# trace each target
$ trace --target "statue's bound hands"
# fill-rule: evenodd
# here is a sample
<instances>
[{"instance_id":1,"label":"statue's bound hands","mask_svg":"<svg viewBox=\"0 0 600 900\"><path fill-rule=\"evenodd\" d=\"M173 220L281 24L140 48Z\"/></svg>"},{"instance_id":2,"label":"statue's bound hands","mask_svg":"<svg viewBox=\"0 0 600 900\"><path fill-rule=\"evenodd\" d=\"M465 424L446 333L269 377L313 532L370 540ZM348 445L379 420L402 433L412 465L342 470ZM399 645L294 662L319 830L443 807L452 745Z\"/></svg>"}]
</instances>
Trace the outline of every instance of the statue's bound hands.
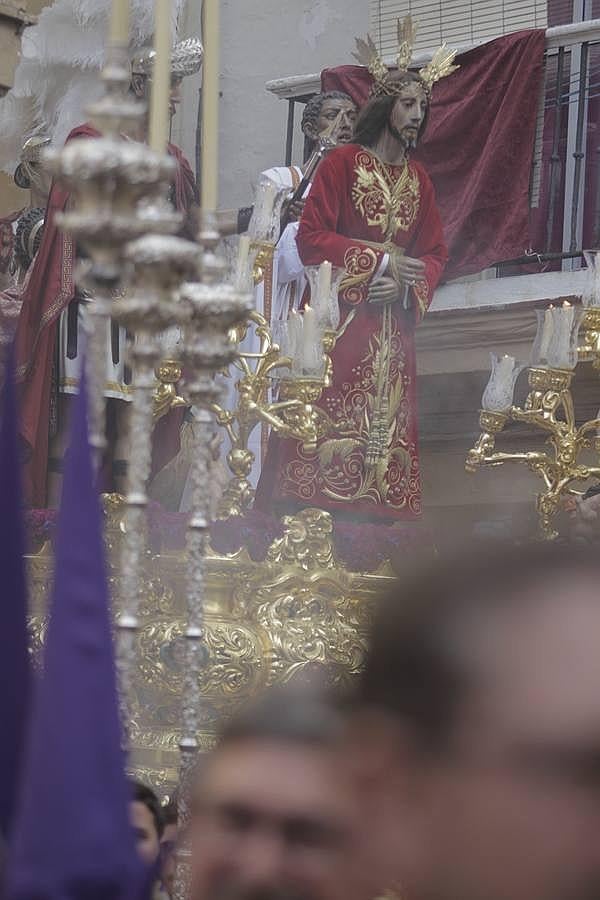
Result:
<instances>
[{"instance_id":1,"label":"statue's bound hands","mask_svg":"<svg viewBox=\"0 0 600 900\"><path fill-rule=\"evenodd\" d=\"M425 265L421 260L402 255L395 255L390 261L386 270L385 275L393 278L402 285L414 286L417 282L424 280L425 270Z\"/></svg>"},{"instance_id":2,"label":"statue's bound hands","mask_svg":"<svg viewBox=\"0 0 600 900\"><path fill-rule=\"evenodd\" d=\"M391 277L385 275L380 278L369 288L368 299L370 303L389 303L404 299L406 290L404 285L400 285Z\"/></svg>"}]
</instances>

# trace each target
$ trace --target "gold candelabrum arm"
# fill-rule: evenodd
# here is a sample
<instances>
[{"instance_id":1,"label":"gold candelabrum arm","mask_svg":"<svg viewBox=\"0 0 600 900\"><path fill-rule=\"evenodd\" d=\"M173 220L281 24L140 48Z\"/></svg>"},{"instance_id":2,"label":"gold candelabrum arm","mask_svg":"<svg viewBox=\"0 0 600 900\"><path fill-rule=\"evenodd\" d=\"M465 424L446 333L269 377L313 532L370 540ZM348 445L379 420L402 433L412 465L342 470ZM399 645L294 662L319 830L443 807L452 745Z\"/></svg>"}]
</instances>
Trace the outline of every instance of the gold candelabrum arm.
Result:
<instances>
[{"instance_id":1,"label":"gold candelabrum arm","mask_svg":"<svg viewBox=\"0 0 600 900\"><path fill-rule=\"evenodd\" d=\"M256 240L251 242L251 251L256 251L253 267L252 275L255 286L261 283L265 278L273 262L275 246L272 242L264 240Z\"/></svg>"},{"instance_id":2,"label":"gold candelabrum arm","mask_svg":"<svg viewBox=\"0 0 600 900\"><path fill-rule=\"evenodd\" d=\"M237 400L235 408L229 410L216 403L211 408L218 424L226 430L231 446L227 459L232 477L223 495L219 510L219 518L228 518L242 514L252 503L254 491L249 479L256 458L248 446L251 435L257 426L264 425L283 437L299 440L307 447L314 447L323 424L323 414L314 406L331 378L331 362L328 354L335 344L335 339L330 336L326 343L325 364L323 375L316 377L298 376L291 373L293 359L283 355L279 347L273 340L269 325L265 318L255 310L249 315L245 325L238 327L231 337L232 341L240 342L252 328L260 343L259 351L250 352L239 349L233 367L241 374L236 386Z\"/></svg>"},{"instance_id":3,"label":"gold candelabrum arm","mask_svg":"<svg viewBox=\"0 0 600 900\"><path fill-rule=\"evenodd\" d=\"M468 453L465 464L466 470L472 473L482 466L498 466L508 462L522 463L543 480L544 489L537 495L536 503L541 535L544 539L554 539L559 536L554 524L564 496L576 492L572 487L574 483L600 477L600 467L583 465L579 461L581 450L591 448L600 449L600 439L590 440L589 434L600 429L600 419L591 420L576 428L573 400L570 388L573 375L573 371L535 367L529 370L530 391L523 408L514 406L502 412L480 411L481 432L475 444ZM528 451L496 452L496 437L510 421L532 426L549 435L550 451Z\"/></svg>"}]
</instances>

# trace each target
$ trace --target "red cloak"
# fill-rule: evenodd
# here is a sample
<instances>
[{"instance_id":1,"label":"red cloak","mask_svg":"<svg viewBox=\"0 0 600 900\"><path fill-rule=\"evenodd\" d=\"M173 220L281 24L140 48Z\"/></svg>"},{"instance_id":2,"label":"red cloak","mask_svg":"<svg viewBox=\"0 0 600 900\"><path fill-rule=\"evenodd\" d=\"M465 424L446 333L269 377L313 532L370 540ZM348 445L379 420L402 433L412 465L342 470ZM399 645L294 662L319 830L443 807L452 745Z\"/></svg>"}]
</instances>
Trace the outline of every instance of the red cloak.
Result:
<instances>
[{"instance_id":1,"label":"red cloak","mask_svg":"<svg viewBox=\"0 0 600 900\"><path fill-rule=\"evenodd\" d=\"M340 297L341 335L333 352L333 381L317 405L330 425L313 450L305 448L299 441L272 436L257 491L256 506L264 511L313 506L343 515L390 523L419 516L421 504L417 437L415 324L429 305L448 256L431 180L419 162L394 167L382 163L371 151L353 143L332 151L320 166L306 205L296 241L304 265L317 265L326 260L346 269L347 279ZM425 279L414 288L413 307L406 312L400 303L390 304L387 312L367 299L369 284L378 274L384 258L386 237L392 231L391 242L425 264ZM385 385L379 373L385 372Z\"/></svg>"},{"instance_id":2,"label":"red cloak","mask_svg":"<svg viewBox=\"0 0 600 900\"><path fill-rule=\"evenodd\" d=\"M48 200L43 238L23 293L23 303L15 337L16 359L16 377L20 387L20 432L25 448L24 490L27 504L34 507L44 507L46 503L46 485L50 416L52 369L56 346L58 318L76 294L73 275L75 259L73 238L56 227L56 214L65 211L70 194L56 182L52 187ZM170 145L168 150L176 159L175 201L180 211L187 212L196 200L195 180L188 162L177 147ZM99 132L87 124L74 128L67 140L98 138Z\"/></svg>"}]
</instances>

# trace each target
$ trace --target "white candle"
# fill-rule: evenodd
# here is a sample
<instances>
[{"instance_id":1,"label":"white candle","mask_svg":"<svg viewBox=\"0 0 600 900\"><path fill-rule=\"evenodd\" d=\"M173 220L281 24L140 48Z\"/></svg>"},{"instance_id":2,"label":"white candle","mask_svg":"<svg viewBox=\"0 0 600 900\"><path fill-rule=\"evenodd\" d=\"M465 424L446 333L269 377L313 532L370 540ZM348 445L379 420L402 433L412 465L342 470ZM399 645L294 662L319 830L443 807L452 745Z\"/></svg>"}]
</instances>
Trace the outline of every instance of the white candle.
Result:
<instances>
[{"instance_id":1,"label":"white candle","mask_svg":"<svg viewBox=\"0 0 600 900\"><path fill-rule=\"evenodd\" d=\"M292 371L294 374L302 372L303 342L303 323L302 318L296 310L291 310L287 325L287 342L286 353L292 360Z\"/></svg>"},{"instance_id":2,"label":"white candle","mask_svg":"<svg viewBox=\"0 0 600 900\"><path fill-rule=\"evenodd\" d=\"M270 179L265 178L259 184L256 193L255 203L252 218L249 228L249 232L253 239L258 240L266 240L270 230L271 226L274 208L278 193L277 185Z\"/></svg>"},{"instance_id":3,"label":"white candle","mask_svg":"<svg viewBox=\"0 0 600 900\"><path fill-rule=\"evenodd\" d=\"M111 11L109 41L114 46L127 46L129 42L130 16L129 0L113 0Z\"/></svg>"},{"instance_id":4,"label":"white candle","mask_svg":"<svg viewBox=\"0 0 600 900\"><path fill-rule=\"evenodd\" d=\"M513 357L506 355L500 358L491 353L492 365L492 372L482 398L482 408L488 411L503 412L509 409L512 404L515 384L522 367Z\"/></svg>"},{"instance_id":5,"label":"white candle","mask_svg":"<svg viewBox=\"0 0 600 900\"><path fill-rule=\"evenodd\" d=\"M584 256L587 267L586 283L585 288L582 294L582 305L585 307L596 307L600 306L600 251L584 251Z\"/></svg>"},{"instance_id":6,"label":"white candle","mask_svg":"<svg viewBox=\"0 0 600 900\"><path fill-rule=\"evenodd\" d=\"M218 196L219 95L219 66L220 44L219 19L219 0L203 0L202 37L204 48L202 91L202 155L201 178L202 209L207 211L216 209Z\"/></svg>"},{"instance_id":7,"label":"white candle","mask_svg":"<svg viewBox=\"0 0 600 900\"><path fill-rule=\"evenodd\" d=\"M332 264L326 260L321 265L319 269L318 292L318 297L319 319L328 318L332 279Z\"/></svg>"},{"instance_id":8,"label":"white candle","mask_svg":"<svg viewBox=\"0 0 600 900\"><path fill-rule=\"evenodd\" d=\"M515 358L505 355L500 360L498 366L498 382L501 387L505 387L510 382L514 368L515 362Z\"/></svg>"},{"instance_id":9,"label":"white candle","mask_svg":"<svg viewBox=\"0 0 600 900\"><path fill-rule=\"evenodd\" d=\"M551 305L545 312L540 348L539 352L540 360L547 359L548 350L553 330L553 313L554 307Z\"/></svg>"},{"instance_id":10,"label":"white candle","mask_svg":"<svg viewBox=\"0 0 600 900\"><path fill-rule=\"evenodd\" d=\"M548 363L553 368L568 368L572 367L571 341L575 310L566 300L561 307L553 310L553 332L548 352Z\"/></svg>"},{"instance_id":11,"label":"white candle","mask_svg":"<svg viewBox=\"0 0 600 900\"><path fill-rule=\"evenodd\" d=\"M303 350L302 354L303 370L309 374L317 374L321 362L322 356L318 334L317 322L315 310L309 305L304 308L303 317L303 340L302 344Z\"/></svg>"},{"instance_id":12,"label":"white candle","mask_svg":"<svg viewBox=\"0 0 600 900\"><path fill-rule=\"evenodd\" d=\"M250 290L248 266L250 250L250 239L249 235L245 234L239 238L237 263L236 267L235 284L236 289L242 291Z\"/></svg>"},{"instance_id":13,"label":"white candle","mask_svg":"<svg viewBox=\"0 0 600 900\"><path fill-rule=\"evenodd\" d=\"M152 77L150 107L149 142L151 149L160 154L166 153L169 129L169 116L171 81L171 48L172 44L171 21L171 0L155 0L155 27L154 46L155 54L152 71Z\"/></svg>"}]
</instances>

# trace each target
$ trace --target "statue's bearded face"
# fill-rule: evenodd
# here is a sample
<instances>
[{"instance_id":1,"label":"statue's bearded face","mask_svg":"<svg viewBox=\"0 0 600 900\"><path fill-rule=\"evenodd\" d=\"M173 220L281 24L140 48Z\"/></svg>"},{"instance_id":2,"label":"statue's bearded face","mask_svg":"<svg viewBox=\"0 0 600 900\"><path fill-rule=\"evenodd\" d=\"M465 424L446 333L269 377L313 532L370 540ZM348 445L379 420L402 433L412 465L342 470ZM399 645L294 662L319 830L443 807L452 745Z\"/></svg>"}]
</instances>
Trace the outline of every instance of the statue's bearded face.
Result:
<instances>
[{"instance_id":1,"label":"statue's bearded face","mask_svg":"<svg viewBox=\"0 0 600 900\"><path fill-rule=\"evenodd\" d=\"M410 149L416 145L428 108L428 99L424 88L417 82L408 83L402 90L392 109L389 122L390 130L394 137Z\"/></svg>"}]
</instances>

